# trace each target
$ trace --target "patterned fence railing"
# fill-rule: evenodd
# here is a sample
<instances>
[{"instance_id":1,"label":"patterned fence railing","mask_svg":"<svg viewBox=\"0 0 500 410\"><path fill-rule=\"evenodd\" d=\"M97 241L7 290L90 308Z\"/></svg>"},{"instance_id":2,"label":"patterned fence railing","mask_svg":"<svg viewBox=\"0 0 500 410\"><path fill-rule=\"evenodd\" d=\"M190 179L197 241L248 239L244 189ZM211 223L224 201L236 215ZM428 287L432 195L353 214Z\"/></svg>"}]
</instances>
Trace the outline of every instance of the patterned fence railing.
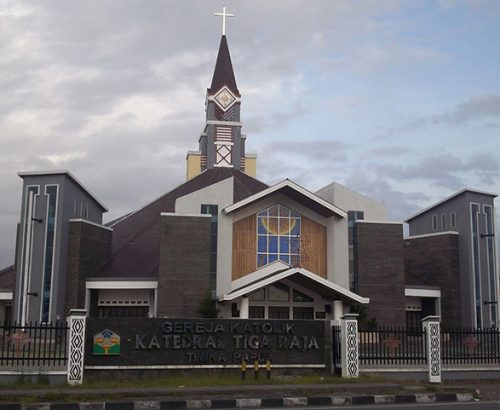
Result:
<instances>
[{"instance_id":1,"label":"patterned fence railing","mask_svg":"<svg viewBox=\"0 0 500 410\"><path fill-rule=\"evenodd\" d=\"M413 329L409 330L403 327L380 327L375 330L369 330L363 329L359 331L359 356L361 365L426 365L426 360L425 334L423 330L417 331Z\"/></svg>"},{"instance_id":2,"label":"patterned fence railing","mask_svg":"<svg viewBox=\"0 0 500 410\"><path fill-rule=\"evenodd\" d=\"M23 326L16 324L0 324L0 366L14 366L18 367L27 366L46 366L50 367L55 366L65 366L67 362L67 335L68 327L66 322L57 322L55 323L30 323Z\"/></svg>"},{"instance_id":3,"label":"patterned fence railing","mask_svg":"<svg viewBox=\"0 0 500 410\"><path fill-rule=\"evenodd\" d=\"M465 328L451 329L442 328L441 333L441 360L444 365L491 364L500 364L500 333L499 329L469 329Z\"/></svg>"}]
</instances>

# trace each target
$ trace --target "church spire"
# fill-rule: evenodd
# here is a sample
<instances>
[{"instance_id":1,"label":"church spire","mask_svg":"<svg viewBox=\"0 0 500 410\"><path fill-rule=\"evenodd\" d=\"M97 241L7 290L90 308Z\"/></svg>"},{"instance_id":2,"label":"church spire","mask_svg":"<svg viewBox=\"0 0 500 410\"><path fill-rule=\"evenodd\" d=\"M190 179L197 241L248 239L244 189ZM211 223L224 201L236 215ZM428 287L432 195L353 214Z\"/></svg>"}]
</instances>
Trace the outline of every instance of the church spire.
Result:
<instances>
[{"instance_id":1,"label":"church spire","mask_svg":"<svg viewBox=\"0 0 500 410\"><path fill-rule=\"evenodd\" d=\"M207 92L211 95L219 91L224 85L236 95L240 96L236 83L226 36L224 34L221 38L217 59L211 85Z\"/></svg>"},{"instance_id":2,"label":"church spire","mask_svg":"<svg viewBox=\"0 0 500 410\"><path fill-rule=\"evenodd\" d=\"M215 15L223 17L222 35L211 85L207 90L206 101L206 121L204 129L199 139L199 151L189 151L187 157L187 180L206 170L222 167L241 171L255 177L256 165L256 155L245 153L245 144L246 136L241 133L242 124L240 118L241 96L237 87L226 37L225 32L226 17L233 17L233 15L226 13L225 6L222 13L215 13Z\"/></svg>"}]
</instances>

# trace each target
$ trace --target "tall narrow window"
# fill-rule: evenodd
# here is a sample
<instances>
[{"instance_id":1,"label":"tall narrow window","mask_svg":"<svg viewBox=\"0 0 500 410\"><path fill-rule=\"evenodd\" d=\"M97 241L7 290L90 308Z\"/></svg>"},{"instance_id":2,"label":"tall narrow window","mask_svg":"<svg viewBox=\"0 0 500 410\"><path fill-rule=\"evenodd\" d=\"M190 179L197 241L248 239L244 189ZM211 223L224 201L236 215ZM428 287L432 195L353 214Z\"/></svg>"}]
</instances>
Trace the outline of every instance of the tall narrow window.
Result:
<instances>
[{"instance_id":1,"label":"tall narrow window","mask_svg":"<svg viewBox=\"0 0 500 410\"><path fill-rule=\"evenodd\" d=\"M446 229L447 227L447 219L446 217L447 215L443 213L441 216L441 229Z\"/></svg>"},{"instance_id":2,"label":"tall narrow window","mask_svg":"<svg viewBox=\"0 0 500 410\"><path fill-rule=\"evenodd\" d=\"M19 295L18 320L24 325L27 313L27 306L29 302L26 297L29 290L31 263L33 240L33 229L34 223L33 219L35 215L35 200L39 193L39 186L27 186L24 202L24 218L22 236L22 252L21 273Z\"/></svg>"},{"instance_id":3,"label":"tall narrow window","mask_svg":"<svg viewBox=\"0 0 500 410\"><path fill-rule=\"evenodd\" d=\"M215 299L216 289L217 262L217 248L218 216L218 206L214 205L203 204L201 207L201 214L211 215L211 224L210 247L210 260L209 285L211 290L212 298Z\"/></svg>"},{"instance_id":4,"label":"tall narrow window","mask_svg":"<svg viewBox=\"0 0 500 410\"><path fill-rule=\"evenodd\" d=\"M471 215L472 237L472 252L473 260L474 280L475 300L476 322L476 328L482 328L482 302L481 290L480 267L480 238L478 218L479 218L479 204L471 204Z\"/></svg>"},{"instance_id":5,"label":"tall narrow window","mask_svg":"<svg viewBox=\"0 0 500 410\"><path fill-rule=\"evenodd\" d=\"M432 218L432 230L435 231L438 229L438 217L437 215L433 215Z\"/></svg>"},{"instance_id":6,"label":"tall narrow window","mask_svg":"<svg viewBox=\"0 0 500 410\"><path fill-rule=\"evenodd\" d=\"M277 204L269 208L258 213L257 222L257 266L261 267L273 262L279 260L290 265L298 265L300 261L300 232L301 220L299 214L280 204Z\"/></svg>"},{"instance_id":7,"label":"tall narrow window","mask_svg":"<svg viewBox=\"0 0 500 410\"><path fill-rule=\"evenodd\" d=\"M456 214L455 212L451 212L450 215L450 227L452 228L456 228Z\"/></svg>"},{"instance_id":8,"label":"tall narrow window","mask_svg":"<svg viewBox=\"0 0 500 410\"><path fill-rule=\"evenodd\" d=\"M57 204L58 186L52 185L45 187L45 194L48 195L48 204L46 226L45 253L44 260L45 261L44 268L42 295L42 301L41 318L42 322L48 322L49 320L51 293L51 289L53 273L53 263L55 239L55 232L56 220Z\"/></svg>"},{"instance_id":9,"label":"tall narrow window","mask_svg":"<svg viewBox=\"0 0 500 410\"><path fill-rule=\"evenodd\" d=\"M496 258L494 236L494 219L492 206L484 205L483 208L485 216L485 223L486 227L485 232L486 236L483 238L486 240L487 256L487 260L489 283L490 321L491 325L496 326L497 318L497 295L496 288L497 290L496 267Z\"/></svg>"}]
</instances>

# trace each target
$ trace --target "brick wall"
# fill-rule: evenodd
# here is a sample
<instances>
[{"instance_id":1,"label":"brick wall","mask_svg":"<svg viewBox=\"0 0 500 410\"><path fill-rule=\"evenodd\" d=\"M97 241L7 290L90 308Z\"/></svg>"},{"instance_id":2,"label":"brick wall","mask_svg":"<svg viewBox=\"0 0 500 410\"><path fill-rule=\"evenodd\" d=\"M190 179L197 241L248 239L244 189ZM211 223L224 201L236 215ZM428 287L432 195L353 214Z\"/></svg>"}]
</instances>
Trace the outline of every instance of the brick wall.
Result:
<instances>
[{"instance_id":1,"label":"brick wall","mask_svg":"<svg viewBox=\"0 0 500 410\"><path fill-rule=\"evenodd\" d=\"M207 297L209 290L210 252L210 217L200 217L164 215L161 217L160 250L160 260L158 284L158 317L166 316L171 317L199 317L197 311L202 301Z\"/></svg>"},{"instance_id":2,"label":"brick wall","mask_svg":"<svg viewBox=\"0 0 500 410\"><path fill-rule=\"evenodd\" d=\"M84 308L85 302L85 283L87 278L93 275L111 259L111 253L112 231L98 226L81 221L72 221L69 225L68 252L68 261L66 283L66 295L65 304L67 313L69 309L78 308Z\"/></svg>"},{"instance_id":3,"label":"brick wall","mask_svg":"<svg viewBox=\"0 0 500 410\"><path fill-rule=\"evenodd\" d=\"M402 224L368 223L356 223L355 230L355 254L357 266L358 284L358 292L361 296L371 298L367 311L367 320L374 318L379 325L406 325L406 312L404 291L405 287L403 238Z\"/></svg>"},{"instance_id":4,"label":"brick wall","mask_svg":"<svg viewBox=\"0 0 500 410\"><path fill-rule=\"evenodd\" d=\"M423 286L434 286L441 288L441 309L442 323L446 326L461 326L460 282L459 269L458 235L454 234L443 234L439 235L408 239L405 240L405 266L406 282L408 285Z\"/></svg>"}]
</instances>

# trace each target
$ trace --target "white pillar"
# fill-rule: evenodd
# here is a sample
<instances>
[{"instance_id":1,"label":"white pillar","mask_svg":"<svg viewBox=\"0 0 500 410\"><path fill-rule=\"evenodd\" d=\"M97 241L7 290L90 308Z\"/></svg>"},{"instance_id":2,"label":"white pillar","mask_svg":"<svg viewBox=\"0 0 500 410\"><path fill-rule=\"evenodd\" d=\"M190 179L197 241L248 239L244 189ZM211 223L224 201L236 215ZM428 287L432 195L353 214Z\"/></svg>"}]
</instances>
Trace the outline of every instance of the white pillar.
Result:
<instances>
[{"instance_id":1,"label":"white pillar","mask_svg":"<svg viewBox=\"0 0 500 410\"><path fill-rule=\"evenodd\" d=\"M240 319L248 319L249 317L249 300L247 296L243 296L240 301Z\"/></svg>"},{"instance_id":2,"label":"white pillar","mask_svg":"<svg viewBox=\"0 0 500 410\"><path fill-rule=\"evenodd\" d=\"M441 359L440 355L441 351L440 340L440 316L428 316L421 320L422 322L425 333L425 339L427 356L428 380L431 383L441 383Z\"/></svg>"},{"instance_id":3,"label":"white pillar","mask_svg":"<svg viewBox=\"0 0 500 410\"><path fill-rule=\"evenodd\" d=\"M342 316L341 321L341 353L342 377L347 378L355 378L359 377L359 359L358 336L358 325L357 320L358 314L353 314L349 313Z\"/></svg>"},{"instance_id":4,"label":"white pillar","mask_svg":"<svg viewBox=\"0 0 500 410\"><path fill-rule=\"evenodd\" d=\"M83 309L71 309L67 320L69 329L68 333L68 345L67 352L68 356L67 369L67 383L73 386L82 384L83 380L84 366L85 336L86 320L86 311Z\"/></svg>"},{"instance_id":5,"label":"white pillar","mask_svg":"<svg viewBox=\"0 0 500 410\"><path fill-rule=\"evenodd\" d=\"M340 321L340 320L344 314L344 310L343 303L341 300L335 300L333 303L333 320L336 321Z\"/></svg>"}]
</instances>

